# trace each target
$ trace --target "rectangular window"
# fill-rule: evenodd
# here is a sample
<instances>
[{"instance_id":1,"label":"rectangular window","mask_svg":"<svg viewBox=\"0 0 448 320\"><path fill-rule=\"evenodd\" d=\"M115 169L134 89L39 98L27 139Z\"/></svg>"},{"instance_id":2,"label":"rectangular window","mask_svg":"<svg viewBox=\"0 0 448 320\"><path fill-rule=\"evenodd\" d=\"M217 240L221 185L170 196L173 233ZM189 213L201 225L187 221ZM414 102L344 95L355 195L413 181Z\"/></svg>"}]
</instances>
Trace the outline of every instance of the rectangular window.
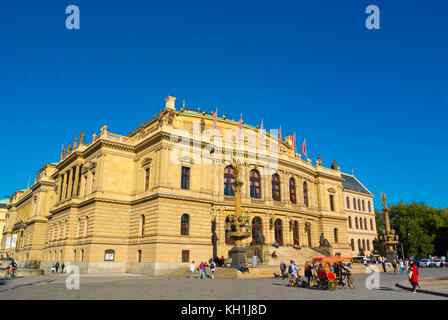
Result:
<instances>
[{"instance_id":1,"label":"rectangular window","mask_svg":"<svg viewBox=\"0 0 448 320\"><path fill-rule=\"evenodd\" d=\"M142 250L138 250L138 262L141 262L142 258Z\"/></svg>"},{"instance_id":2,"label":"rectangular window","mask_svg":"<svg viewBox=\"0 0 448 320\"><path fill-rule=\"evenodd\" d=\"M114 261L115 255L115 251L113 250L107 249L109 250L105 250L105 256L104 260L107 261Z\"/></svg>"},{"instance_id":3,"label":"rectangular window","mask_svg":"<svg viewBox=\"0 0 448 320\"><path fill-rule=\"evenodd\" d=\"M188 250L182 250L182 262L189 262L190 259L189 258L190 251Z\"/></svg>"},{"instance_id":4,"label":"rectangular window","mask_svg":"<svg viewBox=\"0 0 448 320\"><path fill-rule=\"evenodd\" d=\"M181 188L185 190L189 190L190 180L190 168L186 167L182 167L181 180Z\"/></svg>"},{"instance_id":5,"label":"rectangular window","mask_svg":"<svg viewBox=\"0 0 448 320\"><path fill-rule=\"evenodd\" d=\"M336 210L334 208L334 196L332 195L330 195L330 207L331 211L332 211Z\"/></svg>"},{"instance_id":6,"label":"rectangular window","mask_svg":"<svg viewBox=\"0 0 448 320\"><path fill-rule=\"evenodd\" d=\"M95 171L92 171L92 175L91 190L91 194L94 190L95 184Z\"/></svg>"},{"instance_id":7,"label":"rectangular window","mask_svg":"<svg viewBox=\"0 0 448 320\"><path fill-rule=\"evenodd\" d=\"M148 191L149 189L149 183L150 169L148 168L146 169L145 170L145 191Z\"/></svg>"}]
</instances>

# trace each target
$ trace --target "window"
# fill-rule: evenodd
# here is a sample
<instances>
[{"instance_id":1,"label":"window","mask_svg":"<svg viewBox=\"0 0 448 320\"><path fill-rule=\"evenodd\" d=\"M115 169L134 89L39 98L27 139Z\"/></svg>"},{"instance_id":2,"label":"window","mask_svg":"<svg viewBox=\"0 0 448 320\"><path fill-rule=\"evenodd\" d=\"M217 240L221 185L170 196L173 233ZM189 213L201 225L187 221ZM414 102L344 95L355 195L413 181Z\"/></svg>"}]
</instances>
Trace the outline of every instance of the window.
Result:
<instances>
[{"instance_id":1,"label":"window","mask_svg":"<svg viewBox=\"0 0 448 320\"><path fill-rule=\"evenodd\" d=\"M358 199L358 207L357 207L360 212L361 210L361 206L360 199Z\"/></svg>"},{"instance_id":2,"label":"window","mask_svg":"<svg viewBox=\"0 0 448 320\"><path fill-rule=\"evenodd\" d=\"M272 196L273 200L277 201L281 201L280 188L280 178L278 174L273 174L272 177Z\"/></svg>"},{"instance_id":3,"label":"window","mask_svg":"<svg viewBox=\"0 0 448 320\"><path fill-rule=\"evenodd\" d=\"M350 209L350 204L349 197L346 197L346 203L347 209Z\"/></svg>"},{"instance_id":4,"label":"window","mask_svg":"<svg viewBox=\"0 0 448 320\"><path fill-rule=\"evenodd\" d=\"M114 261L115 255L115 251L111 249L107 249L106 251L105 249L105 255L104 260L107 261Z\"/></svg>"},{"instance_id":5,"label":"window","mask_svg":"<svg viewBox=\"0 0 448 320\"><path fill-rule=\"evenodd\" d=\"M336 227L334 230L334 239L335 243L338 243L338 230Z\"/></svg>"},{"instance_id":6,"label":"window","mask_svg":"<svg viewBox=\"0 0 448 320\"><path fill-rule=\"evenodd\" d=\"M364 239L362 241L363 249L365 252L366 248L366 244Z\"/></svg>"},{"instance_id":7,"label":"window","mask_svg":"<svg viewBox=\"0 0 448 320\"><path fill-rule=\"evenodd\" d=\"M74 256L73 261L76 262L76 255L77 253L75 249L74 252ZM49 255L50 257L50 252Z\"/></svg>"},{"instance_id":8,"label":"window","mask_svg":"<svg viewBox=\"0 0 448 320\"><path fill-rule=\"evenodd\" d=\"M307 184L305 181L303 184L303 192L304 202L305 206L308 206L308 199Z\"/></svg>"},{"instance_id":9,"label":"window","mask_svg":"<svg viewBox=\"0 0 448 320\"><path fill-rule=\"evenodd\" d=\"M352 220L350 215L348 218L349 228L352 228Z\"/></svg>"},{"instance_id":10,"label":"window","mask_svg":"<svg viewBox=\"0 0 448 320\"><path fill-rule=\"evenodd\" d=\"M250 175L250 194L251 198L257 198L257 199L261 198L260 187L260 175L258 171L254 169L255 170L251 170Z\"/></svg>"},{"instance_id":11,"label":"window","mask_svg":"<svg viewBox=\"0 0 448 320\"><path fill-rule=\"evenodd\" d=\"M353 198L353 210L356 210L356 200L357 199Z\"/></svg>"},{"instance_id":12,"label":"window","mask_svg":"<svg viewBox=\"0 0 448 320\"><path fill-rule=\"evenodd\" d=\"M235 182L235 179L233 175L234 170L232 166L227 166L224 170L224 195L229 196L234 196L234 187L233 183Z\"/></svg>"},{"instance_id":13,"label":"window","mask_svg":"<svg viewBox=\"0 0 448 320\"><path fill-rule=\"evenodd\" d=\"M188 250L182 250L182 262L189 262L189 255L190 251Z\"/></svg>"},{"instance_id":14,"label":"window","mask_svg":"<svg viewBox=\"0 0 448 320\"><path fill-rule=\"evenodd\" d=\"M335 210L334 205L334 196L332 195L328 196L330 197L330 210L333 211Z\"/></svg>"},{"instance_id":15,"label":"window","mask_svg":"<svg viewBox=\"0 0 448 320\"><path fill-rule=\"evenodd\" d=\"M95 184L95 171L92 171L92 179L91 188L91 192L95 191L94 190Z\"/></svg>"},{"instance_id":16,"label":"window","mask_svg":"<svg viewBox=\"0 0 448 320\"><path fill-rule=\"evenodd\" d=\"M140 263L142 260L142 250L138 250L138 262Z\"/></svg>"},{"instance_id":17,"label":"window","mask_svg":"<svg viewBox=\"0 0 448 320\"><path fill-rule=\"evenodd\" d=\"M181 235L189 235L189 215L187 214L183 214L181 218Z\"/></svg>"},{"instance_id":18,"label":"window","mask_svg":"<svg viewBox=\"0 0 448 320\"><path fill-rule=\"evenodd\" d=\"M84 197L87 193L87 175L88 174L84 175L84 191L83 189Z\"/></svg>"},{"instance_id":19,"label":"window","mask_svg":"<svg viewBox=\"0 0 448 320\"><path fill-rule=\"evenodd\" d=\"M141 215L140 228L140 236L144 236L145 222L145 215Z\"/></svg>"},{"instance_id":20,"label":"window","mask_svg":"<svg viewBox=\"0 0 448 320\"><path fill-rule=\"evenodd\" d=\"M359 226L362 231L363 228L363 222L362 218L359 218Z\"/></svg>"},{"instance_id":21,"label":"window","mask_svg":"<svg viewBox=\"0 0 448 320\"><path fill-rule=\"evenodd\" d=\"M366 201L362 200L362 211L365 211L365 202Z\"/></svg>"},{"instance_id":22,"label":"window","mask_svg":"<svg viewBox=\"0 0 448 320\"><path fill-rule=\"evenodd\" d=\"M358 219L359 218L355 217L355 226L357 230L359 227L358 223Z\"/></svg>"},{"instance_id":23,"label":"window","mask_svg":"<svg viewBox=\"0 0 448 320\"><path fill-rule=\"evenodd\" d=\"M358 251L361 251L362 249L361 245L361 241L362 240L358 239Z\"/></svg>"},{"instance_id":24,"label":"window","mask_svg":"<svg viewBox=\"0 0 448 320\"><path fill-rule=\"evenodd\" d=\"M83 262L84 258L84 249L81 249L81 257L80 261Z\"/></svg>"},{"instance_id":25,"label":"window","mask_svg":"<svg viewBox=\"0 0 448 320\"><path fill-rule=\"evenodd\" d=\"M367 242L367 250L370 251L370 244L369 240L365 241Z\"/></svg>"},{"instance_id":26,"label":"window","mask_svg":"<svg viewBox=\"0 0 448 320\"><path fill-rule=\"evenodd\" d=\"M289 182L290 192L290 199L291 203L296 204L296 189L295 180L294 178L290 178Z\"/></svg>"},{"instance_id":27,"label":"window","mask_svg":"<svg viewBox=\"0 0 448 320\"><path fill-rule=\"evenodd\" d=\"M145 179L144 190L147 191L149 190L149 185L150 169L148 168L146 169L145 170Z\"/></svg>"},{"instance_id":28,"label":"window","mask_svg":"<svg viewBox=\"0 0 448 320\"><path fill-rule=\"evenodd\" d=\"M354 251L355 251L355 246L354 239L351 239L351 250Z\"/></svg>"},{"instance_id":29,"label":"window","mask_svg":"<svg viewBox=\"0 0 448 320\"><path fill-rule=\"evenodd\" d=\"M371 230L375 230L373 228L373 221L374 220L370 219L370 226Z\"/></svg>"},{"instance_id":30,"label":"window","mask_svg":"<svg viewBox=\"0 0 448 320\"><path fill-rule=\"evenodd\" d=\"M371 205L370 201L366 202L368 203L368 211L371 212Z\"/></svg>"},{"instance_id":31,"label":"window","mask_svg":"<svg viewBox=\"0 0 448 320\"><path fill-rule=\"evenodd\" d=\"M70 179L70 171L68 171L67 174L66 185L64 199L68 199L68 188L69 190L68 186Z\"/></svg>"},{"instance_id":32,"label":"window","mask_svg":"<svg viewBox=\"0 0 448 320\"><path fill-rule=\"evenodd\" d=\"M190 180L190 168L186 167L182 167L181 178L181 188L185 190L189 190Z\"/></svg>"}]
</instances>

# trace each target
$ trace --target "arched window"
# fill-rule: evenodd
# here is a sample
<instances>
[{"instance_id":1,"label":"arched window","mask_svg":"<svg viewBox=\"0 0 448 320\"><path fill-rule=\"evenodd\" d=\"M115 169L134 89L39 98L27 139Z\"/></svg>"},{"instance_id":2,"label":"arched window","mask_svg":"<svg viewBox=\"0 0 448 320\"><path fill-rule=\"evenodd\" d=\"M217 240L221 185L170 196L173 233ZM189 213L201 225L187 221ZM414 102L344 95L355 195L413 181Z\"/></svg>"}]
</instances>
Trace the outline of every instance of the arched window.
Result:
<instances>
[{"instance_id":1,"label":"arched window","mask_svg":"<svg viewBox=\"0 0 448 320\"><path fill-rule=\"evenodd\" d=\"M346 197L346 203L347 209L350 209L350 204L349 197Z\"/></svg>"},{"instance_id":2,"label":"arched window","mask_svg":"<svg viewBox=\"0 0 448 320\"><path fill-rule=\"evenodd\" d=\"M145 215L142 214L141 216L140 227L140 236L144 236L145 224Z\"/></svg>"},{"instance_id":3,"label":"arched window","mask_svg":"<svg viewBox=\"0 0 448 320\"><path fill-rule=\"evenodd\" d=\"M363 249L365 252L366 248L366 244L364 239L362 241Z\"/></svg>"},{"instance_id":4,"label":"arched window","mask_svg":"<svg viewBox=\"0 0 448 320\"><path fill-rule=\"evenodd\" d=\"M232 245L236 242L235 241L234 239L230 237L230 232L236 231L234 225L232 225L231 221L233 218L234 217L230 215L226 217L225 222L225 244L228 245Z\"/></svg>"},{"instance_id":5,"label":"arched window","mask_svg":"<svg viewBox=\"0 0 448 320\"><path fill-rule=\"evenodd\" d=\"M335 243L338 243L338 229L336 228L334 228L334 239Z\"/></svg>"},{"instance_id":6,"label":"arched window","mask_svg":"<svg viewBox=\"0 0 448 320\"><path fill-rule=\"evenodd\" d=\"M353 210L356 210L356 200L357 199L353 198Z\"/></svg>"},{"instance_id":7,"label":"arched window","mask_svg":"<svg viewBox=\"0 0 448 320\"><path fill-rule=\"evenodd\" d=\"M363 222L362 218L359 218L359 227L362 231L363 227Z\"/></svg>"},{"instance_id":8,"label":"arched window","mask_svg":"<svg viewBox=\"0 0 448 320\"><path fill-rule=\"evenodd\" d=\"M352 228L352 220L350 215L348 218L349 228Z\"/></svg>"},{"instance_id":9,"label":"arched window","mask_svg":"<svg viewBox=\"0 0 448 320\"><path fill-rule=\"evenodd\" d=\"M309 202L308 204L308 197L307 184L305 181L303 184L303 192L304 202L305 206L308 206Z\"/></svg>"},{"instance_id":10,"label":"arched window","mask_svg":"<svg viewBox=\"0 0 448 320\"><path fill-rule=\"evenodd\" d=\"M329 197L330 203L330 210L333 211L335 210L334 203L334 195L330 195Z\"/></svg>"},{"instance_id":11,"label":"arched window","mask_svg":"<svg viewBox=\"0 0 448 320\"><path fill-rule=\"evenodd\" d=\"M189 215L187 214L183 214L181 218L181 235L189 235Z\"/></svg>"},{"instance_id":12,"label":"arched window","mask_svg":"<svg viewBox=\"0 0 448 320\"><path fill-rule=\"evenodd\" d=\"M375 230L373 228L373 221L374 220L370 219L370 226L371 230Z\"/></svg>"},{"instance_id":13,"label":"arched window","mask_svg":"<svg viewBox=\"0 0 448 320\"><path fill-rule=\"evenodd\" d=\"M273 174L272 177L272 196L273 200L277 201L281 201L280 190L280 178L278 174Z\"/></svg>"},{"instance_id":14,"label":"arched window","mask_svg":"<svg viewBox=\"0 0 448 320\"><path fill-rule=\"evenodd\" d=\"M235 181L235 179L233 175L234 170L232 166L227 166L224 170L224 195L229 196L234 196L234 188L233 184Z\"/></svg>"},{"instance_id":15,"label":"arched window","mask_svg":"<svg viewBox=\"0 0 448 320\"><path fill-rule=\"evenodd\" d=\"M358 219L359 218L355 217L355 226L357 230L359 227L358 223Z\"/></svg>"},{"instance_id":16,"label":"arched window","mask_svg":"<svg viewBox=\"0 0 448 320\"><path fill-rule=\"evenodd\" d=\"M365 202L366 201L362 200L362 211L365 211Z\"/></svg>"},{"instance_id":17,"label":"arched window","mask_svg":"<svg viewBox=\"0 0 448 320\"><path fill-rule=\"evenodd\" d=\"M354 251L355 251L355 246L354 239L351 239L351 250Z\"/></svg>"},{"instance_id":18,"label":"arched window","mask_svg":"<svg viewBox=\"0 0 448 320\"><path fill-rule=\"evenodd\" d=\"M370 201L366 202L368 203L368 211L371 212L371 205Z\"/></svg>"},{"instance_id":19,"label":"arched window","mask_svg":"<svg viewBox=\"0 0 448 320\"><path fill-rule=\"evenodd\" d=\"M362 249L361 245L361 241L362 240L358 239L358 251L361 251Z\"/></svg>"},{"instance_id":20,"label":"arched window","mask_svg":"<svg viewBox=\"0 0 448 320\"><path fill-rule=\"evenodd\" d=\"M368 228L367 224L367 220L368 219L364 218L364 229L367 230Z\"/></svg>"},{"instance_id":21,"label":"arched window","mask_svg":"<svg viewBox=\"0 0 448 320\"><path fill-rule=\"evenodd\" d=\"M359 198L358 201L358 210L361 211L361 203Z\"/></svg>"},{"instance_id":22,"label":"arched window","mask_svg":"<svg viewBox=\"0 0 448 320\"><path fill-rule=\"evenodd\" d=\"M251 198L255 198L259 199L261 198L261 194L260 189L261 191L260 184L260 176L259 172L255 169L250 171L250 194Z\"/></svg>"},{"instance_id":23,"label":"arched window","mask_svg":"<svg viewBox=\"0 0 448 320\"><path fill-rule=\"evenodd\" d=\"M290 194L290 199L291 203L296 204L296 189L295 180L294 178L290 178L289 182Z\"/></svg>"},{"instance_id":24,"label":"arched window","mask_svg":"<svg viewBox=\"0 0 448 320\"><path fill-rule=\"evenodd\" d=\"M367 242L367 250L370 251L370 241L369 240L365 241Z\"/></svg>"}]
</instances>

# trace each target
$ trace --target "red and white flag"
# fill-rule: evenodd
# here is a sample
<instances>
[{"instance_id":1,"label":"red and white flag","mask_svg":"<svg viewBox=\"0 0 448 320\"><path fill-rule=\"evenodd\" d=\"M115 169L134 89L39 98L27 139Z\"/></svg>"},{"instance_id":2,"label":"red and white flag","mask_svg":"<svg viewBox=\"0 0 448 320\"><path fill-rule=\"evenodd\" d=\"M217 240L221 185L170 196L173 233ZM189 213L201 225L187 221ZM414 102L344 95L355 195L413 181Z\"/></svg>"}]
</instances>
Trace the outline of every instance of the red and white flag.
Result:
<instances>
[{"instance_id":1,"label":"red and white flag","mask_svg":"<svg viewBox=\"0 0 448 320\"><path fill-rule=\"evenodd\" d=\"M295 133L291 136L290 140L291 138L291 150L294 151L296 150L296 135Z\"/></svg>"},{"instance_id":2,"label":"red and white flag","mask_svg":"<svg viewBox=\"0 0 448 320\"><path fill-rule=\"evenodd\" d=\"M306 140L305 138L302 144L302 154L305 156L307 156L306 144Z\"/></svg>"},{"instance_id":3,"label":"red and white flag","mask_svg":"<svg viewBox=\"0 0 448 320\"><path fill-rule=\"evenodd\" d=\"M217 127L217 107L216 110L214 114L213 115L213 129L216 129Z\"/></svg>"},{"instance_id":4,"label":"red and white flag","mask_svg":"<svg viewBox=\"0 0 448 320\"><path fill-rule=\"evenodd\" d=\"M240 119L238 123L239 132L238 135L240 136L242 133L242 112L240 118Z\"/></svg>"},{"instance_id":5,"label":"red and white flag","mask_svg":"<svg viewBox=\"0 0 448 320\"><path fill-rule=\"evenodd\" d=\"M280 146L282 142L281 129L281 125L280 128L278 130L278 142Z\"/></svg>"}]
</instances>

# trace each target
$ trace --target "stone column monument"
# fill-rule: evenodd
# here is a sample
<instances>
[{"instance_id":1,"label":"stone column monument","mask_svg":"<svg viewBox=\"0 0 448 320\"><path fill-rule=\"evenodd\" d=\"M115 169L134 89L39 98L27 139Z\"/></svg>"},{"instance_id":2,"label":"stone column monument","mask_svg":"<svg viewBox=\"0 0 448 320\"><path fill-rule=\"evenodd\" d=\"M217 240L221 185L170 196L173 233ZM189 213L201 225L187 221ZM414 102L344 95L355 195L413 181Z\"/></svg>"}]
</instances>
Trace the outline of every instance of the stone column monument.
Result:
<instances>
[{"instance_id":1,"label":"stone column monument","mask_svg":"<svg viewBox=\"0 0 448 320\"><path fill-rule=\"evenodd\" d=\"M235 214L231 222L232 226L230 234L230 237L235 240L235 245L230 251L232 259L231 267L236 268L240 262L246 262L246 249L242 245L242 240L250 236L249 216L243 216L241 210L241 187L244 183L239 179L240 171L240 165L236 163L235 158L233 161L234 172L233 170L233 177L235 178L235 182L233 183L235 196Z\"/></svg>"},{"instance_id":2,"label":"stone column monument","mask_svg":"<svg viewBox=\"0 0 448 320\"><path fill-rule=\"evenodd\" d=\"M382 230L382 236L381 234L380 239L385 246L386 250L386 258L388 262L392 262L397 257L396 246L398 243L398 235L396 235L394 230L390 228L389 211L386 204L386 200L387 198L385 194L381 193L383 209L384 216L385 222L385 230Z\"/></svg>"}]
</instances>

